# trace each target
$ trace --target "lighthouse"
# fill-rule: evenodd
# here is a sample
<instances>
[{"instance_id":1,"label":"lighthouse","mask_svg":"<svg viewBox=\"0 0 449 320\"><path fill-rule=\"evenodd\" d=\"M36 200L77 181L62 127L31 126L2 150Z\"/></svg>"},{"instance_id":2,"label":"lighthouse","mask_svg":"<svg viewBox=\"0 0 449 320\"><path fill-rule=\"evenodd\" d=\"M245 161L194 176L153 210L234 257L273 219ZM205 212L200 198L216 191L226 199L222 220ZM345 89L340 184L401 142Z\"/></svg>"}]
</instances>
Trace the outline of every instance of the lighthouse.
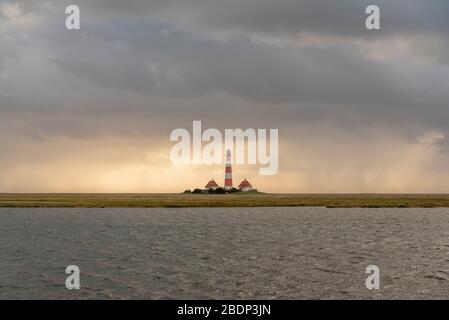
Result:
<instances>
[{"instance_id":1,"label":"lighthouse","mask_svg":"<svg viewBox=\"0 0 449 320\"><path fill-rule=\"evenodd\" d=\"M226 161L225 174L225 178L224 189L226 190L230 190L233 188L232 177L232 167L231 163L232 163L231 151L229 150L227 150L226 155Z\"/></svg>"}]
</instances>

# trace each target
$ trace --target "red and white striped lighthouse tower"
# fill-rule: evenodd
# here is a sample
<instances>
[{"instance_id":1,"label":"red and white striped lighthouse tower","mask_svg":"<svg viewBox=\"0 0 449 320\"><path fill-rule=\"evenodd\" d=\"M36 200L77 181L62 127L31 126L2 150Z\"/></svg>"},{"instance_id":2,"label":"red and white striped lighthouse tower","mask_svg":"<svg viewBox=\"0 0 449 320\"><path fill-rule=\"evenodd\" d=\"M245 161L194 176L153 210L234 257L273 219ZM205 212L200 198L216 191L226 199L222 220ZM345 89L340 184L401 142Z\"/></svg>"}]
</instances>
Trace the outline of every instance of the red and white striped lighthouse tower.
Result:
<instances>
[{"instance_id":1,"label":"red and white striped lighthouse tower","mask_svg":"<svg viewBox=\"0 0 449 320\"><path fill-rule=\"evenodd\" d=\"M232 169L231 162L232 164L231 151L229 150L227 150L226 155L226 161L225 174L225 178L224 189L226 190L230 190L233 188L232 177Z\"/></svg>"}]
</instances>

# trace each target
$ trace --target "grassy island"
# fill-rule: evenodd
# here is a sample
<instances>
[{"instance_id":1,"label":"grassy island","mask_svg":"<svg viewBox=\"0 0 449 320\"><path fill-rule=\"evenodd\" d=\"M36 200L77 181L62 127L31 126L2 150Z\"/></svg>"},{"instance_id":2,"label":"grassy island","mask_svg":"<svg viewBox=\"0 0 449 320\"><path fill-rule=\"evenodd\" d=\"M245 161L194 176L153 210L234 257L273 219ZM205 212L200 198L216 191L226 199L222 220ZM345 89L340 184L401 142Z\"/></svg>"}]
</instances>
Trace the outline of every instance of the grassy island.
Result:
<instances>
[{"instance_id":1,"label":"grassy island","mask_svg":"<svg viewBox=\"0 0 449 320\"><path fill-rule=\"evenodd\" d=\"M422 208L449 207L449 195L415 194L268 194L257 192L240 192L231 194L0 194L0 207L19 208L35 208L40 207L49 208L53 207L62 208L75 208L79 207L94 208L122 207L126 208L137 207L259 207L317 206L335 208L352 208L356 207L371 208Z\"/></svg>"}]
</instances>

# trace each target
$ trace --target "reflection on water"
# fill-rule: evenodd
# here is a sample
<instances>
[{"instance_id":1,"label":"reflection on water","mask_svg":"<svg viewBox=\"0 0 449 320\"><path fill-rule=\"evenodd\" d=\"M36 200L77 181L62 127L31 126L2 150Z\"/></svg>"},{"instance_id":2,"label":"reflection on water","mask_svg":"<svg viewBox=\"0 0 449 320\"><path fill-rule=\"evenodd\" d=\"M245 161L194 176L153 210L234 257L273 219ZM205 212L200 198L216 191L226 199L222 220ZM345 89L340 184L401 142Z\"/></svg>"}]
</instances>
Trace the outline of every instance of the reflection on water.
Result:
<instances>
[{"instance_id":1,"label":"reflection on water","mask_svg":"<svg viewBox=\"0 0 449 320\"><path fill-rule=\"evenodd\" d=\"M0 209L0 298L42 298L46 299L99 298L189 299L206 298L227 299L396 298L449 298L449 209L337 209L315 208L198 208L194 209ZM81 291L70 291L65 288L65 267L72 264L79 266L81 273ZM379 265L381 272L381 290L370 291L365 288L365 268L372 264Z\"/></svg>"}]
</instances>

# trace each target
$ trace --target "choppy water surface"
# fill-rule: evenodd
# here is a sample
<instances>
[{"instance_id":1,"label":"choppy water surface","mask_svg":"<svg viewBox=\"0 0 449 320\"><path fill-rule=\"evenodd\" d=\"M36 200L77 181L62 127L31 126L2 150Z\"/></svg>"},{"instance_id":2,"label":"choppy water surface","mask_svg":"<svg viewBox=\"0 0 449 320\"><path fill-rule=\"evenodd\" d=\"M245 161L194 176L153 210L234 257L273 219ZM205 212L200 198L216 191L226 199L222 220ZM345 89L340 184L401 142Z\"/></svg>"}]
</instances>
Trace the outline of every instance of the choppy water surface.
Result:
<instances>
[{"instance_id":1,"label":"choppy water surface","mask_svg":"<svg viewBox=\"0 0 449 320\"><path fill-rule=\"evenodd\" d=\"M227 298L233 299L396 298L449 298L449 209L337 209L315 208L203 208L199 209L0 209L0 299L23 298L65 299L80 298L118 299L122 298L167 299ZM79 266L81 273L81 291L70 291L65 288L65 267L72 264ZM381 290L370 291L365 288L365 268L373 263L381 268Z\"/></svg>"}]
</instances>

